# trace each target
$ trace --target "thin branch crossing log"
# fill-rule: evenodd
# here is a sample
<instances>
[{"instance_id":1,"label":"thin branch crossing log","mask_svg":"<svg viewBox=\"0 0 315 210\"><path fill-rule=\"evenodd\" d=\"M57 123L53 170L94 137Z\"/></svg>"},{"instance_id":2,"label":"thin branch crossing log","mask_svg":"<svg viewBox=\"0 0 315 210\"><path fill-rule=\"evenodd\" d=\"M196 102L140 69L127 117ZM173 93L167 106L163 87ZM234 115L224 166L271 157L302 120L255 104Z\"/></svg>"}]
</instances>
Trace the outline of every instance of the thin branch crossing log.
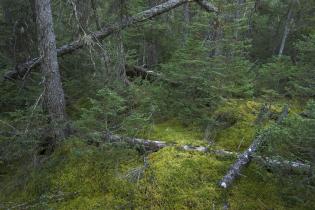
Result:
<instances>
[{"instance_id":1,"label":"thin branch crossing log","mask_svg":"<svg viewBox=\"0 0 315 210\"><path fill-rule=\"evenodd\" d=\"M226 174L220 181L219 183L220 187L224 188L228 188L233 182L240 174L241 170L246 166L247 166L252 159L255 152L257 152L257 151L264 141L265 137L267 136L268 132L266 132L257 136L253 141L253 142L247 150L240 155L236 161L230 168ZM288 105L284 106L282 112L280 116L281 121L279 119L277 123L279 123L288 115Z\"/></svg>"},{"instance_id":2,"label":"thin branch crossing log","mask_svg":"<svg viewBox=\"0 0 315 210\"><path fill-rule=\"evenodd\" d=\"M150 19L167 12L177 7L187 3L195 1L204 8L207 8L207 11L212 12L218 12L217 8L203 0L169 0L152 8L139 13L133 16L117 22L109 26L105 27L98 31L91 33L88 35L72 42L64 45L57 49L58 56L62 56L73 52L84 47L88 39L93 40L101 40L115 33L133 25L144 22ZM18 79L24 79L27 74L31 71L31 69L37 66L42 62L42 58L38 57L39 58L34 58L24 63L16 65L15 69L8 72L4 75L5 79L13 80Z\"/></svg>"}]
</instances>

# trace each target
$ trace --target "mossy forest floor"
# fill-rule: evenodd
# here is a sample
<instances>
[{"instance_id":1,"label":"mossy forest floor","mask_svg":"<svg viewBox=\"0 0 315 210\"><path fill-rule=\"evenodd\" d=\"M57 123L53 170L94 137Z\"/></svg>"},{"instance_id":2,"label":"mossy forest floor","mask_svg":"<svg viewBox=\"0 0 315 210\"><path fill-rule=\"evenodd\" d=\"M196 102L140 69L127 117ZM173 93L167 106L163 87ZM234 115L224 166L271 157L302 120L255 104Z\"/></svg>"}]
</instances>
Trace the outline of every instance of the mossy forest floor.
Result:
<instances>
[{"instance_id":1,"label":"mossy forest floor","mask_svg":"<svg viewBox=\"0 0 315 210\"><path fill-rule=\"evenodd\" d=\"M261 166L253 163L244 171L240 179L235 182L230 190L226 191L219 188L218 183L232 163L234 159L218 157L212 154L182 151L170 146L153 153L144 155L140 150L123 144L118 145L102 144L97 146L88 144L84 140L72 137L56 150L54 154L37 167L29 167L30 164L25 164L9 171L0 178L0 209L68 209L222 209L225 204L229 204L229 209L250 209L301 209L301 206L286 204L280 195L282 187L273 174ZM234 100L228 102L215 113L228 113L233 115L237 120L234 124L219 131L214 137L214 147L234 151L242 151L249 146L257 130L257 126L253 125L262 103L251 101L240 101ZM181 145L187 144L194 145L205 145L209 144L204 139L204 132L197 128L184 126L175 119L155 125L143 138L163 140ZM296 103L290 102L290 114L300 111L300 106ZM271 107L276 110L281 110L282 102ZM145 155L148 166L144 168L144 159Z\"/></svg>"}]
</instances>

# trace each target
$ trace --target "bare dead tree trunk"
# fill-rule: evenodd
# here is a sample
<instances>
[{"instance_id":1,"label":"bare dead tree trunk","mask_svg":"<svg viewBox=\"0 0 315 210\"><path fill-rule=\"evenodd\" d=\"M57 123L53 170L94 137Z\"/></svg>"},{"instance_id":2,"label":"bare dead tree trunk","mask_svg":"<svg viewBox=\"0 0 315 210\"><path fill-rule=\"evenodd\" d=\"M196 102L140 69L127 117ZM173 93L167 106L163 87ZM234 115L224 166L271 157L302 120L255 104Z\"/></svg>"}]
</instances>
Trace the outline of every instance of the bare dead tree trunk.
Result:
<instances>
[{"instance_id":1,"label":"bare dead tree trunk","mask_svg":"<svg viewBox=\"0 0 315 210\"><path fill-rule=\"evenodd\" d=\"M64 92L62 86L58 63L57 58L57 52L56 45L55 36L53 28L53 23L51 7L50 0L35 0L35 5L37 18L36 19L39 49L39 53L41 57L41 70L44 77L44 105L49 117L51 129L51 133L53 138L59 140L63 139L66 135L62 127L66 120Z\"/></svg>"},{"instance_id":2,"label":"bare dead tree trunk","mask_svg":"<svg viewBox=\"0 0 315 210\"><path fill-rule=\"evenodd\" d=\"M121 32L118 32L117 35L118 42L117 51L117 65L116 63L117 75L118 79L123 82L123 83L127 85L130 84L130 83L127 77L126 72L126 67L125 69L126 63L125 52L123 40L123 36Z\"/></svg>"},{"instance_id":3,"label":"bare dead tree trunk","mask_svg":"<svg viewBox=\"0 0 315 210\"><path fill-rule=\"evenodd\" d=\"M73 12L77 22L76 28L76 32L75 34L77 38L78 38L83 35L88 33L87 30L89 23L89 22L91 15L92 6L91 0L70 0L71 3L73 8Z\"/></svg>"},{"instance_id":4,"label":"bare dead tree trunk","mask_svg":"<svg viewBox=\"0 0 315 210\"><path fill-rule=\"evenodd\" d=\"M123 35L122 31L118 31L117 34L117 39L118 43L117 50L117 62L116 67L118 79L127 85L130 83L127 77L126 72L125 65L126 67L126 61L124 45L123 40ZM119 16L120 24L123 24L123 22L127 15L127 10L126 1L124 0L119 0Z\"/></svg>"},{"instance_id":5,"label":"bare dead tree trunk","mask_svg":"<svg viewBox=\"0 0 315 210\"><path fill-rule=\"evenodd\" d=\"M193 0L168 0L168 1L156 6L152 7L152 8L141 12L135 15L124 20L122 24L119 21L109 26L105 27L98 31L93 32L87 35L90 37L99 40L101 40L111 35L116 32L139 23L144 22L152 18L167 12L185 3L192 1ZM28 60L27 62L17 64L13 70L7 72L4 76L5 79L11 80L24 78L24 75L30 72L32 68L37 67L42 61L39 57ZM66 44L57 49L57 55L62 56L73 52L84 47L85 43L83 39L78 39L68 44ZM213 6L212 10L208 10L212 8L207 6L207 11L217 13L217 8Z\"/></svg>"},{"instance_id":6,"label":"bare dead tree trunk","mask_svg":"<svg viewBox=\"0 0 315 210\"><path fill-rule=\"evenodd\" d=\"M293 14L291 13L293 13L292 9L293 11L293 7L294 6L290 5L286 21L285 22L284 30L283 33L281 41L281 44L279 49L278 56L282 56L284 50L288 35L289 35L290 29L290 25L292 24L293 20Z\"/></svg>"},{"instance_id":7,"label":"bare dead tree trunk","mask_svg":"<svg viewBox=\"0 0 315 210\"><path fill-rule=\"evenodd\" d=\"M209 29L208 40L210 43L210 47L211 51L209 52L209 56L211 57L218 56L222 55L222 49L221 42L223 38L223 27L221 22L219 19L219 17L215 17L217 18L214 18L213 22L209 23L210 31Z\"/></svg>"},{"instance_id":8,"label":"bare dead tree trunk","mask_svg":"<svg viewBox=\"0 0 315 210\"><path fill-rule=\"evenodd\" d=\"M253 32L254 27L254 23L253 18L254 14L258 12L260 8L261 0L255 0L254 3L254 4L250 12L248 19L248 26L247 37L251 37Z\"/></svg>"},{"instance_id":9,"label":"bare dead tree trunk","mask_svg":"<svg viewBox=\"0 0 315 210\"><path fill-rule=\"evenodd\" d=\"M98 46L97 47L97 52L100 54L102 66L104 66L105 72L109 67L110 62L110 58L109 54L106 49L106 45L105 47L104 44L102 40L96 40ZM97 30L101 30L101 24L97 9L98 3L97 5L97 0L91 0L91 5L96 28Z\"/></svg>"},{"instance_id":10,"label":"bare dead tree trunk","mask_svg":"<svg viewBox=\"0 0 315 210\"><path fill-rule=\"evenodd\" d=\"M158 49L158 45L156 36L150 36L144 38L144 43L143 45L144 49L143 60L143 65L148 68L152 68L158 64L159 57ZM158 4L162 2L161 0L148 0L148 6L151 7ZM154 31L155 29L154 25L152 23L149 30ZM167 18L168 17L164 17L162 21L165 19L167 22Z\"/></svg>"},{"instance_id":11,"label":"bare dead tree trunk","mask_svg":"<svg viewBox=\"0 0 315 210\"><path fill-rule=\"evenodd\" d=\"M244 5L246 1L247 0L237 0L236 10L235 17L234 21L236 22L236 26L235 28L234 35L235 39L238 39L240 24L241 19Z\"/></svg>"},{"instance_id":12,"label":"bare dead tree trunk","mask_svg":"<svg viewBox=\"0 0 315 210\"><path fill-rule=\"evenodd\" d=\"M184 23L183 38L184 42L183 42L184 44L187 40L189 33L190 16L190 8L189 3L186 3L183 8L183 15Z\"/></svg>"},{"instance_id":13,"label":"bare dead tree trunk","mask_svg":"<svg viewBox=\"0 0 315 210\"><path fill-rule=\"evenodd\" d=\"M0 28L1 31L7 28L7 32L10 33L10 38L1 45L0 48L1 53L4 53L11 61L15 63L19 63L27 61L34 53L34 48L36 51L36 44L35 21L35 13L33 5L33 0L29 0L21 3L24 9L29 11L28 12L22 13L17 16L14 11L16 10L16 6L13 2L5 1L0 1L1 12L1 16L3 15L3 19L1 18L2 22ZM30 15L27 14L30 13Z\"/></svg>"},{"instance_id":14,"label":"bare dead tree trunk","mask_svg":"<svg viewBox=\"0 0 315 210\"><path fill-rule=\"evenodd\" d=\"M100 30L101 29L101 25L99 17L97 10L97 4L96 0L91 0L91 5L93 12L93 14L96 25L97 30Z\"/></svg>"},{"instance_id":15,"label":"bare dead tree trunk","mask_svg":"<svg viewBox=\"0 0 315 210\"><path fill-rule=\"evenodd\" d=\"M227 188L231 186L231 185L234 181L240 174L242 169L248 165L252 159L254 154L255 154L260 147L264 141L265 138L268 133L264 133L259 135L253 140L253 142L246 151L241 154L235 162L230 168L224 177L220 180L219 185L219 186L223 188ZM279 118L281 121L279 119L278 123L279 123L287 116L288 112L288 105L284 106L281 114Z\"/></svg>"}]
</instances>

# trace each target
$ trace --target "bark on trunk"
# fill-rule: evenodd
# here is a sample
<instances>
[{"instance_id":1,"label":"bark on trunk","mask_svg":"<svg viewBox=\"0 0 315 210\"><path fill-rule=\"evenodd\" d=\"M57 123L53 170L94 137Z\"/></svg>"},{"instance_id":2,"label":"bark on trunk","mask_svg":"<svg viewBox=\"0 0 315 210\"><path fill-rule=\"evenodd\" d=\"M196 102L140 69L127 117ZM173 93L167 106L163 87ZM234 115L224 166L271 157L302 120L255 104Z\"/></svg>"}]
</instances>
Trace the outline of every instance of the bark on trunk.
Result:
<instances>
[{"instance_id":1,"label":"bark on trunk","mask_svg":"<svg viewBox=\"0 0 315 210\"><path fill-rule=\"evenodd\" d=\"M166 2L139 13L131 17L126 19L121 23L119 21L107 27L105 27L98 31L89 34L90 37L94 39L101 40L107 37L116 32L124 29L138 23L144 22L156 16L160 15L169 11L185 3L193 1L191 0L170 0ZM41 58L34 58L24 63L18 64L15 69L10 71L6 73L4 77L7 79L19 79L23 78L26 73L30 72L30 70L36 66L42 61ZM85 43L83 39L79 39L67 44L66 44L57 49L58 56L62 56L73 52L84 47ZM209 6L207 10L211 12L216 12L217 10ZM202 5L203 1L195 1Z\"/></svg>"},{"instance_id":2,"label":"bark on trunk","mask_svg":"<svg viewBox=\"0 0 315 210\"><path fill-rule=\"evenodd\" d=\"M57 58L57 54L55 36L53 28L52 12L51 9L50 0L35 0L35 5L37 17L36 19L38 38L38 43L39 53L41 57L41 70L44 77L44 105L49 117L52 137L59 140L65 138L65 133L62 127L66 120L64 92L62 86L59 69Z\"/></svg>"},{"instance_id":3,"label":"bark on trunk","mask_svg":"<svg viewBox=\"0 0 315 210\"><path fill-rule=\"evenodd\" d=\"M224 177L220 180L219 184L221 188L226 188L230 187L233 182L240 174L242 169L249 164L249 163L253 157L253 156L257 151L261 145L264 141L265 138L268 133L263 133L259 135L253 140L253 142L247 150L239 156L235 163L232 165ZM282 120L287 116L288 112L288 105L284 106L282 111L281 118ZM280 122L282 121L278 121L278 123Z\"/></svg>"}]
</instances>

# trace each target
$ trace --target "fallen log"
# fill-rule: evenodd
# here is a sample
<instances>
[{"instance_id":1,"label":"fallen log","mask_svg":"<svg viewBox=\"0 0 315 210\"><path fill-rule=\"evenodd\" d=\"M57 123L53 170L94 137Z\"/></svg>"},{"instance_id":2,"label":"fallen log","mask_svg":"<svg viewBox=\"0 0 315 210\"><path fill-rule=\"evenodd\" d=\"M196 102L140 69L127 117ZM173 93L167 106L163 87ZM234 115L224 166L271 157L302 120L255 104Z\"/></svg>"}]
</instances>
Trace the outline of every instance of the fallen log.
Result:
<instances>
[{"instance_id":1,"label":"fallen log","mask_svg":"<svg viewBox=\"0 0 315 210\"><path fill-rule=\"evenodd\" d=\"M214 149L209 146L197 146L185 145L181 146L174 144L168 144L164 141L158 140L152 140L137 138L126 137L122 136L109 134L105 134L104 138L108 141L112 143L127 143L134 146L136 145L140 145L144 147L146 151L155 152L165 147L172 146L185 151L199 152L210 153L222 157L241 157L241 154L234 152L223 150ZM252 156L253 160L265 166L274 168L275 167L287 170L294 171L309 173L310 165L302 163L303 162L294 161L282 160L278 158L272 157Z\"/></svg>"},{"instance_id":2,"label":"fallen log","mask_svg":"<svg viewBox=\"0 0 315 210\"><path fill-rule=\"evenodd\" d=\"M115 135L107 134L105 134L105 139L111 142L117 143L118 142L125 142L132 145L143 145L146 150L155 152L167 146L169 146L165 143L167 142L155 140L148 140L144 139L127 137Z\"/></svg>"},{"instance_id":3,"label":"fallen log","mask_svg":"<svg viewBox=\"0 0 315 210\"><path fill-rule=\"evenodd\" d=\"M253 156L253 160L264 165L269 168L273 169L277 168L281 168L281 170L283 170L293 172L298 172L309 173L311 168L312 167L308 164L305 164L301 162L297 161L293 161L283 160L281 158L277 157L267 157L257 156Z\"/></svg>"},{"instance_id":4,"label":"fallen log","mask_svg":"<svg viewBox=\"0 0 315 210\"><path fill-rule=\"evenodd\" d=\"M264 141L265 137L267 136L269 132L264 132L256 137L253 141L253 142L246 151L241 154L235 162L230 168L226 174L219 182L219 186L223 188L228 188L238 176L239 176L242 169L249 164L253 157L253 155L259 148ZM281 114L277 122L278 123L279 123L285 119L285 118L288 114L288 105L284 106Z\"/></svg>"},{"instance_id":5,"label":"fallen log","mask_svg":"<svg viewBox=\"0 0 315 210\"><path fill-rule=\"evenodd\" d=\"M83 37L68 44L66 44L57 49L57 55L62 56L73 52L84 47L86 44L87 40L101 40L107 37L116 32L124 29L138 23L144 22L152 18L167 12L183 4L195 1L209 12L216 12L219 10L211 4L203 0L169 0L152 8L139 13L133 16L117 22L109 26L105 27L98 31L89 34ZM25 77L32 69L40 64L42 59L39 57L37 57L20 64L17 64L14 69L7 72L4 76L5 79L9 80L24 79Z\"/></svg>"}]
</instances>

